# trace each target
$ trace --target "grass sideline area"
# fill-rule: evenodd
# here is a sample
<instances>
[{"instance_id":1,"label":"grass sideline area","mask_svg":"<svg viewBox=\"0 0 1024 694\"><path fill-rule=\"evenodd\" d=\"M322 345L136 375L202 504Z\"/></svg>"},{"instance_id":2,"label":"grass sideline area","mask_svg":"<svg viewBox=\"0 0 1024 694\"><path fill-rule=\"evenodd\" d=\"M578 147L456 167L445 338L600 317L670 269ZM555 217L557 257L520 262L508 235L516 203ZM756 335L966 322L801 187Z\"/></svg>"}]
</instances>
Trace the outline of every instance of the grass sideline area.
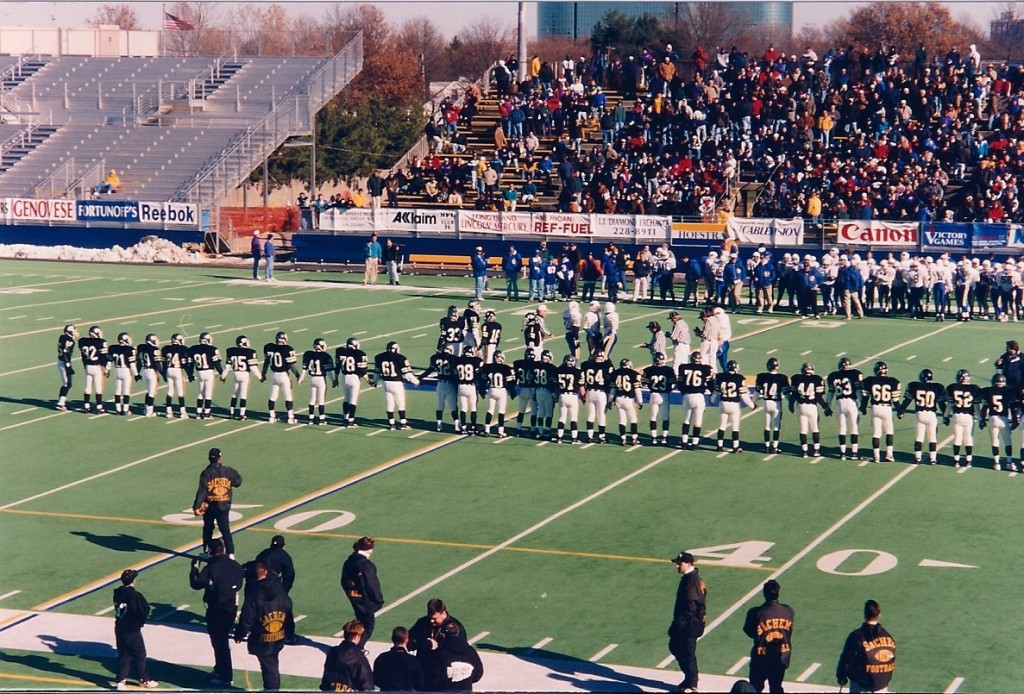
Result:
<instances>
[{"instance_id":1,"label":"grass sideline area","mask_svg":"<svg viewBox=\"0 0 1024 694\"><path fill-rule=\"evenodd\" d=\"M782 455L763 453L762 410L743 414L741 454L721 456L711 449L681 451L659 447L568 446L522 438L472 438L434 430L434 392L409 392L410 432L385 429L382 391L367 388L359 399L359 429L338 428L340 391L330 389L330 427L266 423L266 384L251 385L249 421L226 420L229 384L216 384L214 420L100 416L54 410L58 384L53 349L64 323L101 326L109 343L126 330L138 345L152 331L166 344L172 332L183 332L189 345L208 330L223 353L243 333L257 350L283 329L300 355L320 336L333 348L356 334L371 357L395 339L419 373L436 346L437 323L450 303L464 308L472 292L469 278L417 276L411 286L364 288L357 274L279 271L277 284L248 282L249 269L98 265L0 260L0 527L8 559L0 570L0 609L57 616L109 618L111 583L129 565L143 570L137 585L153 605L158 624L190 634L190 653L150 667L161 688L201 688L207 676L198 656L209 652L200 593L190 590L186 576L201 539L190 506L209 446L217 446L245 478L234 505L237 558L248 561L278 533L284 534L298 574L293 596L300 634L332 639L352 614L337 581L353 539L371 534L386 601L373 639L381 643L394 625L411 625L431 597L443 597L484 653L567 664L552 670L551 690L607 691L609 686L565 673L589 669L658 671L662 679L620 679L627 688L665 691L680 680L666 638L678 577L669 559L682 549L692 550L708 587L708 630L697 649L702 674L743 676L750 643L741 630L745 611L760 601L760 586L772 576L782 583L782 599L796 609L793 661L786 680L822 689L835 686L834 668L847 633L859 625L864 599L877 599L899 650L892 691L1024 692L1024 664L1018 656L1024 547L1018 537L1022 475L992 471L988 430L976 431L974 468L952 468L947 427L940 426L940 465L912 466L913 416L897 421L895 464L837 460L835 419L822 418L822 458L800 459L794 415L783 413ZM825 376L844 355L866 373L881 358L905 386L926 366L945 385L961 367L986 384L1006 339L1020 339L1016 324L885 319L800 321L791 314L756 315L749 308L733 316L733 357L750 380L773 355L789 375L811 360ZM94 638L70 642L58 632L45 652L6 643L0 661L0 689L105 689L116 665L112 652L94 644L112 635L112 624ZM622 303L622 336L612 356L647 365L645 325L678 306ZM484 301L504 326L503 348L513 359L521 356L524 303L504 303L496 292ZM555 362L566 352L557 315L565 305L551 301ZM515 676L486 675L478 690L516 690ZM286 688L315 687L319 672L285 677ZM236 687L259 689L259 672L244 674L236 661ZM71 406L80 409L83 372L77 354ZM309 389L296 387L296 412L304 422ZM870 449L870 420L861 418L861 454ZM719 413L708 408L704 434L714 436ZM679 435L679 408L672 408L672 435ZM647 408L640 413L641 439L646 442ZM693 329L698 313L688 307L682 314ZM0 641L17 620L0 622ZM195 384L189 384L186 405L194 408ZM607 429L616 441L614 410ZM132 407L141 408L140 383Z\"/></svg>"}]
</instances>

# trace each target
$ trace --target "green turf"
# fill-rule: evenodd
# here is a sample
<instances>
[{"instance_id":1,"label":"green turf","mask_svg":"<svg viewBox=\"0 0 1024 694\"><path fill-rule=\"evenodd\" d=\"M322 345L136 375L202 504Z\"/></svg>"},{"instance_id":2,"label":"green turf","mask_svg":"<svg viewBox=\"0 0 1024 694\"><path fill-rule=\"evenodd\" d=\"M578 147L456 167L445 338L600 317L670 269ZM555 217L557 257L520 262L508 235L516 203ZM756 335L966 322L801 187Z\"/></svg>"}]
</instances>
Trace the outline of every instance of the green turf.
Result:
<instances>
[{"instance_id":1,"label":"green turf","mask_svg":"<svg viewBox=\"0 0 1024 694\"><path fill-rule=\"evenodd\" d=\"M1024 562L1015 522L1022 479L990 471L988 431L976 432L975 468L961 475L950 467L948 444L941 452L941 466L907 470L913 434L912 416L896 423L897 464L867 465L835 459L835 420L822 420L823 461L798 458L794 417L784 414L782 455L766 460L761 446L762 412L745 415L742 431L745 453L718 458L713 451L679 452L658 448L540 446L528 439L459 439L433 431L433 393L410 393L411 432L377 432L383 410L380 391L363 392L359 410L364 426L352 431L264 424L266 385L252 384L249 422L89 417L79 412L56 414L53 347L64 321L103 326L108 341L125 329L139 342L152 330L165 341L178 330L190 341L207 329L223 351L243 332L257 348L283 328L300 353L322 334L333 347L356 331L371 355L394 338L420 369L435 345L437 321L450 303L464 306L471 286L466 278L406 278L417 286L367 292L354 275L280 272L303 287L225 283L246 277L248 270L0 261L0 507L0 527L8 557L0 576L1 608L31 609L93 584L101 587L53 608L62 613L92 615L108 607L111 587L101 582L129 565L147 564L142 581L147 598L162 609L189 604L166 622L197 627L201 596L187 585L188 557L172 554L198 544L199 524L187 514L208 447L217 445L246 478L236 497L237 526L258 520L235 537L240 559L251 557L283 531L300 573L293 594L303 633L330 636L351 616L338 587L339 568L355 537L378 537L377 562L388 604L378 621L378 638L421 615L427 597L444 597L472 634L488 631L481 648L518 654L546 637L552 640L536 655L561 658L569 682L580 665L609 644L619 644L601 663L653 668L667 656L665 633L678 578L669 560L678 550L761 542L749 561L697 556L709 588L709 621L732 611L700 641L701 669L722 675L750 650L741 630L747 595L782 566L783 598L798 610L791 679L818 662L808 683L830 685L842 640L857 624L864 599L877 598L900 650L894 690L943 691L956 676L965 678L959 691L1024 691L1024 668L1015 653L1023 605L1016 589ZM926 365L945 383L963 366L986 382L1005 340L1018 336L1015 325L882 319L801 321L786 313L757 316L746 310L733 317L733 357L752 379L770 353L792 374L807 360L825 375L844 354L867 373L879 358L906 384ZM112 659L22 652L3 654L0 688L100 686L108 681ZM622 304L623 335L614 355L645 364L646 321L666 318L668 306ZM518 326L525 306L494 299L485 302L505 325L503 348L515 359L522 351ZM875 556L895 556L896 566L872 575L859 575ZM192 666L171 669L170 684L197 687ZM858 550L828 574L818 562L843 550ZM978 568L921 568L921 560L961 563ZM870 421L861 419L861 452L870 448ZM708 408L704 433L714 435L718 410ZM224 408L230 390L218 383L214 405ZM296 387L297 412L304 414L308 388ZM348 520L316 533L310 530L337 517ZM559 360L565 344L556 337L551 347ZM688 308L683 315L694 328L697 314ZM81 380L70 395L78 404Z\"/></svg>"}]
</instances>

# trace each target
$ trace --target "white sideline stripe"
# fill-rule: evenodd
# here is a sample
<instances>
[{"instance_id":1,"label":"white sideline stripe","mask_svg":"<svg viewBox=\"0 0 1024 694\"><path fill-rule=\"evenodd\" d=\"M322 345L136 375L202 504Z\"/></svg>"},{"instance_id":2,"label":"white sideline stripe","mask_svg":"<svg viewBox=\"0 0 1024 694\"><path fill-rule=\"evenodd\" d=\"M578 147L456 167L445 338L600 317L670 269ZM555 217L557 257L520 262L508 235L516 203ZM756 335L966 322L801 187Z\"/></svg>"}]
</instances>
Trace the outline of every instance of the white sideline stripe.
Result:
<instances>
[{"instance_id":1,"label":"white sideline stripe","mask_svg":"<svg viewBox=\"0 0 1024 694\"><path fill-rule=\"evenodd\" d=\"M382 433L388 430L384 429L378 429L375 431L370 432L366 435L369 437L375 436Z\"/></svg>"},{"instance_id":2,"label":"white sideline stripe","mask_svg":"<svg viewBox=\"0 0 1024 694\"><path fill-rule=\"evenodd\" d=\"M46 317L41 317L36 319L37 321L52 320L55 318L52 316L44 316Z\"/></svg>"},{"instance_id":3,"label":"white sideline stripe","mask_svg":"<svg viewBox=\"0 0 1024 694\"><path fill-rule=\"evenodd\" d=\"M89 417L90 420L92 420L107 416L109 414L105 411L100 413L94 414Z\"/></svg>"},{"instance_id":4,"label":"white sideline stripe","mask_svg":"<svg viewBox=\"0 0 1024 694\"><path fill-rule=\"evenodd\" d=\"M750 656L744 656L731 667L727 670L725 674L730 675L734 675L747 665L750 661Z\"/></svg>"},{"instance_id":5,"label":"white sideline stripe","mask_svg":"<svg viewBox=\"0 0 1024 694\"><path fill-rule=\"evenodd\" d=\"M95 616L101 616L108 613L113 611L116 608L112 605L110 606L105 608L95 613Z\"/></svg>"},{"instance_id":6,"label":"white sideline stripe","mask_svg":"<svg viewBox=\"0 0 1024 694\"><path fill-rule=\"evenodd\" d=\"M21 591L19 590L13 590L0 596L0 600L4 600L5 599L21 593Z\"/></svg>"},{"instance_id":7,"label":"white sideline stripe","mask_svg":"<svg viewBox=\"0 0 1024 694\"><path fill-rule=\"evenodd\" d=\"M672 655L669 655L663 660L659 662L656 666L657 669L663 669L673 662L676 658Z\"/></svg>"},{"instance_id":8,"label":"white sideline stripe","mask_svg":"<svg viewBox=\"0 0 1024 694\"><path fill-rule=\"evenodd\" d=\"M19 285L5 288L5 291L7 291L37 287L47 287L49 286L65 284L99 280L99 277L82 277L84 278L70 279L54 282L48 282L31 284ZM32 277L37 275L21 275L24 277Z\"/></svg>"},{"instance_id":9,"label":"white sideline stripe","mask_svg":"<svg viewBox=\"0 0 1024 694\"><path fill-rule=\"evenodd\" d=\"M841 357L845 355L846 353L845 351L841 351L834 356L839 357Z\"/></svg>"},{"instance_id":10,"label":"white sideline stripe","mask_svg":"<svg viewBox=\"0 0 1024 694\"><path fill-rule=\"evenodd\" d=\"M467 561L416 589L386 606L377 615L386 613L422 594L437 585L512 545L546 526L550 523L600 497L676 455L680 451L674 450L625 476L603 487L595 492L551 515L490 549ZM757 590L758 594L761 590L760 583Z\"/></svg>"},{"instance_id":11,"label":"white sideline stripe","mask_svg":"<svg viewBox=\"0 0 1024 694\"><path fill-rule=\"evenodd\" d=\"M13 416L33 411L34 410L39 408L36 407L31 407L20 410L11 413L11 416Z\"/></svg>"},{"instance_id":12,"label":"white sideline stripe","mask_svg":"<svg viewBox=\"0 0 1024 694\"><path fill-rule=\"evenodd\" d=\"M957 474L964 474L971 468L964 466L962 466L956 470Z\"/></svg>"},{"instance_id":13,"label":"white sideline stripe","mask_svg":"<svg viewBox=\"0 0 1024 694\"><path fill-rule=\"evenodd\" d=\"M765 456L762 460L766 462L771 460L778 455L773 453Z\"/></svg>"},{"instance_id":14,"label":"white sideline stripe","mask_svg":"<svg viewBox=\"0 0 1024 694\"><path fill-rule=\"evenodd\" d=\"M728 455L728 451L721 451L723 452L719 452L716 456L716 458L720 459L725 457Z\"/></svg>"},{"instance_id":15,"label":"white sideline stripe","mask_svg":"<svg viewBox=\"0 0 1024 694\"><path fill-rule=\"evenodd\" d=\"M297 623L298 622L306 618L308 616L303 614L302 614L294 617L293 622Z\"/></svg>"},{"instance_id":16,"label":"white sideline stripe","mask_svg":"<svg viewBox=\"0 0 1024 694\"><path fill-rule=\"evenodd\" d=\"M595 445L596 444L592 442L584 444L581 448L581 450L584 450L591 447Z\"/></svg>"},{"instance_id":17,"label":"white sideline stripe","mask_svg":"<svg viewBox=\"0 0 1024 694\"><path fill-rule=\"evenodd\" d=\"M872 459L868 459L859 463L858 467L864 467L869 465L873 462Z\"/></svg>"},{"instance_id":18,"label":"white sideline stripe","mask_svg":"<svg viewBox=\"0 0 1024 694\"><path fill-rule=\"evenodd\" d=\"M333 329L331 330L323 331L323 333L324 335L331 334L338 332L338 330L337 329Z\"/></svg>"},{"instance_id":19,"label":"white sideline stripe","mask_svg":"<svg viewBox=\"0 0 1024 694\"><path fill-rule=\"evenodd\" d=\"M950 356L943 359L943 363L951 361L953 358L954 357Z\"/></svg>"},{"instance_id":20,"label":"white sideline stripe","mask_svg":"<svg viewBox=\"0 0 1024 694\"><path fill-rule=\"evenodd\" d=\"M955 677L952 681L948 687L944 690L944 694L954 694L963 683L966 680L962 677Z\"/></svg>"},{"instance_id":21,"label":"white sideline stripe","mask_svg":"<svg viewBox=\"0 0 1024 694\"><path fill-rule=\"evenodd\" d=\"M641 448L641 446L639 445L634 445L628 448L627 448L626 452L629 453L633 452Z\"/></svg>"},{"instance_id":22,"label":"white sideline stripe","mask_svg":"<svg viewBox=\"0 0 1024 694\"><path fill-rule=\"evenodd\" d=\"M820 667L822 663L814 662L797 677L796 680L798 682L804 682L812 676Z\"/></svg>"},{"instance_id":23,"label":"white sideline stripe","mask_svg":"<svg viewBox=\"0 0 1024 694\"><path fill-rule=\"evenodd\" d=\"M984 364L989 361L989 358L984 358L978 361L979 364Z\"/></svg>"},{"instance_id":24,"label":"white sideline stripe","mask_svg":"<svg viewBox=\"0 0 1024 694\"><path fill-rule=\"evenodd\" d=\"M77 486L136 466L164 456L194 447L199 446L224 437L251 429L262 424L261 421L238 429L232 430L150 455L125 464L48 490L1 506L0 510L6 510Z\"/></svg>"},{"instance_id":25,"label":"white sideline stripe","mask_svg":"<svg viewBox=\"0 0 1024 694\"><path fill-rule=\"evenodd\" d=\"M536 444L538 447L546 445L546 444L550 442L547 441L543 441Z\"/></svg>"},{"instance_id":26,"label":"white sideline stripe","mask_svg":"<svg viewBox=\"0 0 1024 694\"><path fill-rule=\"evenodd\" d=\"M504 442L510 440L511 437L507 437L503 438L499 438L492 442L495 444L499 444Z\"/></svg>"},{"instance_id":27,"label":"white sideline stripe","mask_svg":"<svg viewBox=\"0 0 1024 694\"><path fill-rule=\"evenodd\" d=\"M468 644L472 645L481 640L487 636L491 633L489 631L483 631L469 639Z\"/></svg>"},{"instance_id":28,"label":"white sideline stripe","mask_svg":"<svg viewBox=\"0 0 1024 694\"><path fill-rule=\"evenodd\" d=\"M222 419L218 418L211 422L205 424L204 426L206 427L215 426L223 423L229 420L223 419Z\"/></svg>"},{"instance_id":29,"label":"white sideline stripe","mask_svg":"<svg viewBox=\"0 0 1024 694\"><path fill-rule=\"evenodd\" d=\"M613 643L606 646L593 655L589 660L589 662L593 662L595 663L601 660L605 656L612 652L616 647L617 649L618 645Z\"/></svg>"},{"instance_id":30,"label":"white sideline stripe","mask_svg":"<svg viewBox=\"0 0 1024 694\"><path fill-rule=\"evenodd\" d=\"M86 301L94 303L101 300L114 299L127 296L137 296L137 295L176 290L182 287L167 287L167 288L144 290L97 296L89 296L72 299L60 300L0 308L0 311L13 310L18 310L65 304ZM215 284L220 284L219 280L214 282L188 283L184 283L180 286L191 288ZM168 280L157 281L157 283L167 282Z\"/></svg>"},{"instance_id":31,"label":"white sideline stripe","mask_svg":"<svg viewBox=\"0 0 1024 694\"><path fill-rule=\"evenodd\" d=\"M122 327L124 325L130 325L135 324L139 321L135 320L131 320L129 321L125 321L121 323ZM74 322L71 320L69 320L65 322Z\"/></svg>"},{"instance_id":32,"label":"white sideline stripe","mask_svg":"<svg viewBox=\"0 0 1024 694\"><path fill-rule=\"evenodd\" d=\"M408 437L410 439L414 439L427 434L430 431L426 430L424 430L417 433L413 434Z\"/></svg>"},{"instance_id":33,"label":"white sideline stripe","mask_svg":"<svg viewBox=\"0 0 1024 694\"><path fill-rule=\"evenodd\" d=\"M728 608L705 628L705 635L713 630L728 619L745 604L755 597L761 594L763 583L768 580L776 579L800 561L844 526L866 508L909 474L913 472L918 466L909 465L813 540L795 555L770 575L761 581L743 597Z\"/></svg>"},{"instance_id":34,"label":"white sideline stripe","mask_svg":"<svg viewBox=\"0 0 1024 694\"><path fill-rule=\"evenodd\" d=\"M414 335L413 334L412 339L417 339L422 338L427 336L426 332L422 334Z\"/></svg>"},{"instance_id":35,"label":"white sideline stripe","mask_svg":"<svg viewBox=\"0 0 1024 694\"><path fill-rule=\"evenodd\" d=\"M1 432L22 426L69 414L72 411L68 410L59 412L49 415L24 421L17 424L9 425L0 429Z\"/></svg>"},{"instance_id":36,"label":"white sideline stripe","mask_svg":"<svg viewBox=\"0 0 1024 694\"><path fill-rule=\"evenodd\" d=\"M881 356L888 354L903 347L934 336L946 331L960 326L962 324L954 322L944 327L895 345L863 359L853 364L855 366L862 365Z\"/></svg>"},{"instance_id":37,"label":"white sideline stripe","mask_svg":"<svg viewBox=\"0 0 1024 694\"><path fill-rule=\"evenodd\" d=\"M308 328L301 328L297 329L295 329L292 331L294 335L295 334L308 331Z\"/></svg>"},{"instance_id":38,"label":"white sideline stripe","mask_svg":"<svg viewBox=\"0 0 1024 694\"><path fill-rule=\"evenodd\" d=\"M823 460L823 456L817 456L811 460L809 464L816 464Z\"/></svg>"},{"instance_id":39,"label":"white sideline stripe","mask_svg":"<svg viewBox=\"0 0 1024 694\"><path fill-rule=\"evenodd\" d=\"M533 645L529 650L534 651L532 650L537 650L542 648L553 641L553 638L549 637L545 637Z\"/></svg>"},{"instance_id":40,"label":"white sideline stripe","mask_svg":"<svg viewBox=\"0 0 1024 694\"><path fill-rule=\"evenodd\" d=\"M183 611L191 606L187 604L183 604L173 608L169 609L162 613L152 618L152 621L162 621L167 618L178 612Z\"/></svg>"},{"instance_id":41,"label":"white sideline stripe","mask_svg":"<svg viewBox=\"0 0 1024 694\"><path fill-rule=\"evenodd\" d=\"M733 352L737 352L745 350L744 349L744 347L738 347L734 349Z\"/></svg>"},{"instance_id":42,"label":"white sideline stripe","mask_svg":"<svg viewBox=\"0 0 1024 694\"><path fill-rule=\"evenodd\" d=\"M166 323L165 321L162 321L158 322L150 323L149 326L156 326L165 325Z\"/></svg>"}]
</instances>

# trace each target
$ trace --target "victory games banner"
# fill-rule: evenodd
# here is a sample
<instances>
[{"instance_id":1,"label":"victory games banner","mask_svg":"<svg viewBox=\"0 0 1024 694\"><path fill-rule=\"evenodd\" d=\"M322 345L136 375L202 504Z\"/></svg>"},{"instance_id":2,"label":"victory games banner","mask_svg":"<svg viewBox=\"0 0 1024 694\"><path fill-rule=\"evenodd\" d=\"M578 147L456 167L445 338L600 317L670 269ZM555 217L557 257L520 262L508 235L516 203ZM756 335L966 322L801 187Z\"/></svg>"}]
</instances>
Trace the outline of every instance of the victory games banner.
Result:
<instances>
[{"instance_id":1,"label":"victory games banner","mask_svg":"<svg viewBox=\"0 0 1024 694\"><path fill-rule=\"evenodd\" d=\"M844 220L839 222L837 230L838 244L868 245L873 246L891 246L900 247L917 245L919 238L917 223L907 223L872 220Z\"/></svg>"},{"instance_id":2,"label":"victory games banner","mask_svg":"<svg viewBox=\"0 0 1024 694\"><path fill-rule=\"evenodd\" d=\"M970 247L971 243L972 225L968 223L928 223L923 225L922 236L922 244L926 247L954 248L963 249Z\"/></svg>"}]
</instances>

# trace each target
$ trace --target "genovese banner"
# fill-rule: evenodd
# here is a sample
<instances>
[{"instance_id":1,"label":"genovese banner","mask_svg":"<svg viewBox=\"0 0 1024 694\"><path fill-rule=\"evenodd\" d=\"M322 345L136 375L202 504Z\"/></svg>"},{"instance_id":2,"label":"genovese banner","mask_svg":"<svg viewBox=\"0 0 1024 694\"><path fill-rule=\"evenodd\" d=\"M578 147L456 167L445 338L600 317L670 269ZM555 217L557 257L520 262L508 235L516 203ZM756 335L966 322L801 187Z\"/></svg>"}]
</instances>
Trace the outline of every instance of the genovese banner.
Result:
<instances>
[{"instance_id":1,"label":"genovese banner","mask_svg":"<svg viewBox=\"0 0 1024 694\"><path fill-rule=\"evenodd\" d=\"M75 206L74 201L64 200L45 200L14 198L5 199L7 211L5 217L12 221L44 221L71 222L76 221Z\"/></svg>"},{"instance_id":2,"label":"genovese banner","mask_svg":"<svg viewBox=\"0 0 1024 694\"><path fill-rule=\"evenodd\" d=\"M942 223L936 222L922 225L922 245L928 247L933 247L965 249L971 246L972 224L966 223Z\"/></svg>"},{"instance_id":3,"label":"genovese banner","mask_svg":"<svg viewBox=\"0 0 1024 694\"><path fill-rule=\"evenodd\" d=\"M740 243L750 245L799 245L803 244L804 226L804 221L801 217L788 220L768 218L746 218L730 217L727 221L726 227L729 237Z\"/></svg>"},{"instance_id":4,"label":"genovese banner","mask_svg":"<svg viewBox=\"0 0 1024 694\"><path fill-rule=\"evenodd\" d=\"M919 238L918 229L918 223L909 223L891 222L876 220L840 220L837 230L838 243L843 244L878 246L917 246Z\"/></svg>"}]
</instances>

